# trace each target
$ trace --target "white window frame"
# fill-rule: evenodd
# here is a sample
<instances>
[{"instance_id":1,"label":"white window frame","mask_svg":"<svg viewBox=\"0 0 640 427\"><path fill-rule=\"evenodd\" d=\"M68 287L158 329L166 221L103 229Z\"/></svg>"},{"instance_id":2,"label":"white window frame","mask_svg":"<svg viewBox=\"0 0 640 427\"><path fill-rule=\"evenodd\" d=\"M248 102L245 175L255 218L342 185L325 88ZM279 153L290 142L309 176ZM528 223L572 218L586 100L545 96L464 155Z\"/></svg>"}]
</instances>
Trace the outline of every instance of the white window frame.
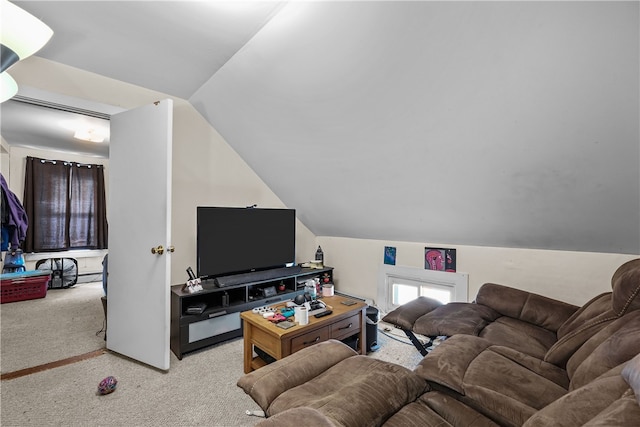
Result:
<instances>
[{"instance_id":1,"label":"white window frame","mask_svg":"<svg viewBox=\"0 0 640 427\"><path fill-rule=\"evenodd\" d=\"M378 308L384 313L388 313L399 306L393 304L393 285L396 283L408 284L410 285L415 283L415 287L427 286L431 285L435 288L442 289L447 289L451 291L451 302L468 302L468 274L457 272L448 272L429 270L412 267L397 266L382 264L379 269L378 280Z\"/></svg>"}]
</instances>

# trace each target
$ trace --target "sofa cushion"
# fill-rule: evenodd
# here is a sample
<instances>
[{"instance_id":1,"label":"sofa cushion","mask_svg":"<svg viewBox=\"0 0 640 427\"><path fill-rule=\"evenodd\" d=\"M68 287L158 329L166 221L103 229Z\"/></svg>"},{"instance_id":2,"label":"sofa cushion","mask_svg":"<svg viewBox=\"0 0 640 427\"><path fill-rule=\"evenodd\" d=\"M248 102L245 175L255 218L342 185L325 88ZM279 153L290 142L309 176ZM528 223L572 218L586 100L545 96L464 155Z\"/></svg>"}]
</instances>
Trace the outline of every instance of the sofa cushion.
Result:
<instances>
[{"instance_id":1,"label":"sofa cushion","mask_svg":"<svg viewBox=\"0 0 640 427\"><path fill-rule=\"evenodd\" d=\"M428 407L415 401L404 406L400 410L384 423L384 427L402 427L411 426L434 427L450 427L453 425L441 418L438 414Z\"/></svg>"},{"instance_id":2,"label":"sofa cushion","mask_svg":"<svg viewBox=\"0 0 640 427\"><path fill-rule=\"evenodd\" d=\"M238 380L237 385L241 388L265 411L277 396L289 389L312 379L342 360L358 354L348 346L336 340L328 340L303 349L284 358L275 363L263 367L245 375Z\"/></svg>"},{"instance_id":3,"label":"sofa cushion","mask_svg":"<svg viewBox=\"0 0 640 427\"><path fill-rule=\"evenodd\" d=\"M558 427L589 426L636 426L640 417L640 408L634 398L629 386L620 374L623 368L624 364L612 369L588 384L573 391L553 402L533 415L524 423L523 427L545 427L553 425Z\"/></svg>"},{"instance_id":4,"label":"sofa cushion","mask_svg":"<svg viewBox=\"0 0 640 427\"><path fill-rule=\"evenodd\" d=\"M390 323L400 328L407 330L412 330L417 319L425 314L430 312L438 307L443 306L441 302L431 298L421 296L403 305L392 311L383 317L382 321Z\"/></svg>"},{"instance_id":5,"label":"sofa cushion","mask_svg":"<svg viewBox=\"0 0 640 427\"><path fill-rule=\"evenodd\" d=\"M485 427L490 427L497 426L497 424L473 409L449 395L436 391L429 391L421 396L417 402L426 405L453 426Z\"/></svg>"},{"instance_id":6,"label":"sofa cushion","mask_svg":"<svg viewBox=\"0 0 640 427\"><path fill-rule=\"evenodd\" d=\"M402 366L360 355L346 358L312 380L283 392L271 404L267 410L267 415L273 415L291 408L303 406L315 408L337 425L350 426L373 426L380 425L393 414L412 401L428 389L427 383L413 372Z\"/></svg>"},{"instance_id":7,"label":"sofa cushion","mask_svg":"<svg viewBox=\"0 0 640 427\"><path fill-rule=\"evenodd\" d=\"M501 316L498 312L488 307L482 305L465 303L457 303L453 302L436 308L418 318L413 325L413 332L427 336L450 336L458 334L478 335L485 327L496 319Z\"/></svg>"},{"instance_id":8,"label":"sofa cushion","mask_svg":"<svg viewBox=\"0 0 640 427\"><path fill-rule=\"evenodd\" d=\"M556 333L552 331L518 319L505 316L502 316L486 327L479 336L484 338L496 345L505 346L512 348L529 355L542 359L548 350L556 341Z\"/></svg>"},{"instance_id":9,"label":"sofa cushion","mask_svg":"<svg viewBox=\"0 0 640 427\"><path fill-rule=\"evenodd\" d=\"M428 381L432 381L457 392L457 393L464 394L463 384L464 378L468 368L483 351L492 345L492 343L484 339L478 337L466 335L456 335L441 343L427 356L422 359L414 371L418 375Z\"/></svg>"},{"instance_id":10,"label":"sofa cushion","mask_svg":"<svg viewBox=\"0 0 640 427\"><path fill-rule=\"evenodd\" d=\"M498 425L486 417L455 399L440 392L434 391L429 391L418 398L416 402L409 403L385 422L384 427L400 427L413 426L436 427L498 427Z\"/></svg>"},{"instance_id":11,"label":"sofa cushion","mask_svg":"<svg viewBox=\"0 0 640 427\"><path fill-rule=\"evenodd\" d=\"M481 287L476 298L476 303L482 305L490 307L503 315L542 327L555 332L579 307L533 293L502 285L487 283Z\"/></svg>"},{"instance_id":12,"label":"sofa cushion","mask_svg":"<svg viewBox=\"0 0 640 427\"><path fill-rule=\"evenodd\" d=\"M523 353L508 347L500 346L493 346L489 349L495 353L499 354L532 372L551 381L565 389L569 389L570 381L567 372L563 369L557 366L544 361L537 358Z\"/></svg>"},{"instance_id":13,"label":"sofa cushion","mask_svg":"<svg viewBox=\"0 0 640 427\"><path fill-rule=\"evenodd\" d=\"M535 412L565 394L567 390L554 382L514 362L509 358L494 351L490 348L480 354L469 367L466 374L462 385L467 404L471 403L473 407L496 419L509 420L511 425L520 425Z\"/></svg>"}]
</instances>

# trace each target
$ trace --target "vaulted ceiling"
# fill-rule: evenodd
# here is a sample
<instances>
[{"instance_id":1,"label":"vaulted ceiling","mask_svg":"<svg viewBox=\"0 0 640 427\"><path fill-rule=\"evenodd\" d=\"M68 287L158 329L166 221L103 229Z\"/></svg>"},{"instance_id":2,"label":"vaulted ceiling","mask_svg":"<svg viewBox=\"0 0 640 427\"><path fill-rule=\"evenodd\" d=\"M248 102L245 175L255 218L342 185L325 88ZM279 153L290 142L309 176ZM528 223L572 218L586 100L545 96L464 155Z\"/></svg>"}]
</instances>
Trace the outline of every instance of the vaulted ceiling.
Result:
<instances>
[{"instance_id":1,"label":"vaulted ceiling","mask_svg":"<svg viewBox=\"0 0 640 427\"><path fill-rule=\"evenodd\" d=\"M640 254L640 15L638 2L442 2L422 1L259 2L15 1L54 29L54 37L37 56L189 100L196 108L286 204L297 209L299 218L317 235L434 243Z\"/></svg>"}]
</instances>

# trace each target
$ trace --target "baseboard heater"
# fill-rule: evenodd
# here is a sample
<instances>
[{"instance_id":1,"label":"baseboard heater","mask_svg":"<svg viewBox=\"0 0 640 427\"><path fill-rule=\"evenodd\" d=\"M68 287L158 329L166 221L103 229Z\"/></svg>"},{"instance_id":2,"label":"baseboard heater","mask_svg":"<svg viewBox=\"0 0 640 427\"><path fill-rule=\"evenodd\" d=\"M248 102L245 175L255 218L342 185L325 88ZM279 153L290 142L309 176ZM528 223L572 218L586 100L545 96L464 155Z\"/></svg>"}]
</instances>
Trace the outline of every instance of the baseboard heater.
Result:
<instances>
[{"instance_id":1,"label":"baseboard heater","mask_svg":"<svg viewBox=\"0 0 640 427\"><path fill-rule=\"evenodd\" d=\"M90 272L86 273L79 273L78 275L78 279L77 283L85 283L100 282L102 281L103 273L101 272Z\"/></svg>"}]
</instances>

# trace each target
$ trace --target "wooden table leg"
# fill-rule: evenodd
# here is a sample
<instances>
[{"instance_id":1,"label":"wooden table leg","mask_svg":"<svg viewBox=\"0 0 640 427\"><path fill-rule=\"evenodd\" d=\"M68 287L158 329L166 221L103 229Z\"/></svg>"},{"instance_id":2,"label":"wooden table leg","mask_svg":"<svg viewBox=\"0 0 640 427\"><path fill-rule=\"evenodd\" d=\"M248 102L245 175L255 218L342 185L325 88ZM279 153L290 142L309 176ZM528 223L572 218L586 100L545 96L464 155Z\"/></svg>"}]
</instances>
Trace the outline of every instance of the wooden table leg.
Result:
<instances>
[{"instance_id":1,"label":"wooden table leg","mask_svg":"<svg viewBox=\"0 0 640 427\"><path fill-rule=\"evenodd\" d=\"M252 333L252 327L250 322L243 321L243 327L244 335L243 333L244 347L244 374L248 373L252 371L251 365L253 357L253 351L251 339Z\"/></svg>"},{"instance_id":2,"label":"wooden table leg","mask_svg":"<svg viewBox=\"0 0 640 427\"><path fill-rule=\"evenodd\" d=\"M365 355L367 354L366 330L367 326L366 317L366 308L367 307L363 308L360 314L360 325L361 323L360 332L360 354Z\"/></svg>"}]
</instances>

